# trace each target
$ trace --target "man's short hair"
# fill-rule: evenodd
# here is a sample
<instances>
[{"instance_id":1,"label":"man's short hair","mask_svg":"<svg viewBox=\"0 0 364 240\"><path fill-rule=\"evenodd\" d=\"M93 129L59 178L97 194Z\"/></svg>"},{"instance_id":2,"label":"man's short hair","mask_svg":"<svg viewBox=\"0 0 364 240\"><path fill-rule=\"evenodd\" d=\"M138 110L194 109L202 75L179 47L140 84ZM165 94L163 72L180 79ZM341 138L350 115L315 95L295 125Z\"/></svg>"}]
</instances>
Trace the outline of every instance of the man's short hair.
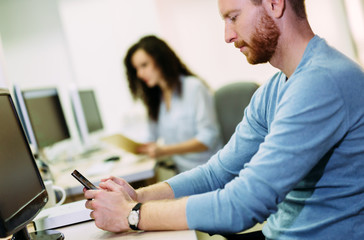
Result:
<instances>
[{"instance_id":1,"label":"man's short hair","mask_svg":"<svg viewBox=\"0 0 364 240\"><path fill-rule=\"evenodd\" d=\"M293 10L297 17L304 19L307 17L305 7L305 0L286 0L291 4L289 4ZM262 0L251 0L251 1L254 5L258 5L262 4Z\"/></svg>"}]
</instances>

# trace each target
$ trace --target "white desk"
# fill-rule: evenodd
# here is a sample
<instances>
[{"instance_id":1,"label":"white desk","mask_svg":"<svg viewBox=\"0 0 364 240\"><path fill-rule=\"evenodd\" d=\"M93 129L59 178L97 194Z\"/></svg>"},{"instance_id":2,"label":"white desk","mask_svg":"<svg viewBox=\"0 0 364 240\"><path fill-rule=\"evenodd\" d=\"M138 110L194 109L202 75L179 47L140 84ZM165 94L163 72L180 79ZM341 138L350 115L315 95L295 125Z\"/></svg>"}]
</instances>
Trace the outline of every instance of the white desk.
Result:
<instances>
[{"instance_id":1,"label":"white desk","mask_svg":"<svg viewBox=\"0 0 364 240\"><path fill-rule=\"evenodd\" d=\"M88 221L90 222L86 222L65 227L56 229L55 230L63 233L65 237L65 240L101 240L105 239L124 240L197 240L196 232L194 230L176 231L166 231L144 232L131 232L133 231L122 233L113 233L101 230L96 227L93 221ZM11 236L4 238L0 238L0 240L10 240Z\"/></svg>"},{"instance_id":2,"label":"white desk","mask_svg":"<svg viewBox=\"0 0 364 240\"><path fill-rule=\"evenodd\" d=\"M65 240L98 240L102 239L129 240L173 240L197 240L196 234L194 230L178 231L166 231L144 232L137 232L113 233L101 230L96 227L93 221L83 223L74 225L57 229L56 230L61 232L65 235Z\"/></svg>"},{"instance_id":3,"label":"white desk","mask_svg":"<svg viewBox=\"0 0 364 240\"><path fill-rule=\"evenodd\" d=\"M110 153L96 154L86 158L77 160L73 162L61 163L51 166L51 170L55 178L55 185L62 187L66 190L67 196L77 195L82 193L83 187L76 179L71 176L72 171L76 169L93 183L97 186L102 178L106 178L112 175L124 178L127 182L133 182L148 179L154 177L156 162L155 160L144 156L135 155L119 150L114 150ZM104 162L105 156L110 155L114 155L116 154L121 155L120 161ZM93 174L89 174L91 169L97 169Z\"/></svg>"}]
</instances>

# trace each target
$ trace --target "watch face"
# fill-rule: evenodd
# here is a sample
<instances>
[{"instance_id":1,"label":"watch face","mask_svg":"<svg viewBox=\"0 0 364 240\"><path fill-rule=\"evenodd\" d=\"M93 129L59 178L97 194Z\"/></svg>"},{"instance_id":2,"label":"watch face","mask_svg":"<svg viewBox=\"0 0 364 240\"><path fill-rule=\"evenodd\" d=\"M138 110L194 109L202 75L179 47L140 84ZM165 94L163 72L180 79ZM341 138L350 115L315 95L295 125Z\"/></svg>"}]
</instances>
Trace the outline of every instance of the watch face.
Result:
<instances>
[{"instance_id":1,"label":"watch face","mask_svg":"<svg viewBox=\"0 0 364 240\"><path fill-rule=\"evenodd\" d=\"M139 215L137 211L134 211L130 212L130 213L128 217L128 221L130 225L137 225L139 220Z\"/></svg>"}]
</instances>

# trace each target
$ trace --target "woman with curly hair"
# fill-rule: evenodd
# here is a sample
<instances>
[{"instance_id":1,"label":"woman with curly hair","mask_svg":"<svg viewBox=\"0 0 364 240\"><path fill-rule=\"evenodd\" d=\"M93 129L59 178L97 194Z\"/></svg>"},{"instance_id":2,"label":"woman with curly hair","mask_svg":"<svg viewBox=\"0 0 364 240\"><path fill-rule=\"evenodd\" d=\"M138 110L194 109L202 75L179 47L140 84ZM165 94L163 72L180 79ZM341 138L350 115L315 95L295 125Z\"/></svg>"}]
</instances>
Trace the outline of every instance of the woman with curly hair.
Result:
<instances>
[{"instance_id":1,"label":"woman with curly hair","mask_svg":"<svg viewBox=\"0 0 364 240\"><path fill-rule=\"evenodd\" d=\"M176 166L178 172L185 171L204 163L221 148L222 144L212 93L205 83L188 69L166 42L155 36L145 36L129 48L124 61L130 90L134 99L141 99L147 109L150 131L149 142L139 148L139 152L156 158L165 157L171 157ZM160 138L164 144L156 143Z\"/></svg>"}]
</instances>

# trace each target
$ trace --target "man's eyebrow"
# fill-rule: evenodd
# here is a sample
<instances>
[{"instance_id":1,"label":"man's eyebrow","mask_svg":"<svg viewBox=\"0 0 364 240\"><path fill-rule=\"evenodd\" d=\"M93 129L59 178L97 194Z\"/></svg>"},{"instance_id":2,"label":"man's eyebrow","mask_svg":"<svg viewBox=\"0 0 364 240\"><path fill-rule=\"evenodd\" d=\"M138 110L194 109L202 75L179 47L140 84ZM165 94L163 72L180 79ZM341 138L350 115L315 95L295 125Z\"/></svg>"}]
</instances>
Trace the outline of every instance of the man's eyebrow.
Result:
<instances>
[{"instance_id":1,"label":"man's eyebrow","mask_svg":"<svg viewBox=\"0 0 364 240\"><path fill-rule=\"evenodd\" d=\"M238 9L233 9L235 10L230 10L227 12L221 15L222 19L229 18L231 14L236 13L240 12L239 11Z\"/></svg>"}]
</instances>

